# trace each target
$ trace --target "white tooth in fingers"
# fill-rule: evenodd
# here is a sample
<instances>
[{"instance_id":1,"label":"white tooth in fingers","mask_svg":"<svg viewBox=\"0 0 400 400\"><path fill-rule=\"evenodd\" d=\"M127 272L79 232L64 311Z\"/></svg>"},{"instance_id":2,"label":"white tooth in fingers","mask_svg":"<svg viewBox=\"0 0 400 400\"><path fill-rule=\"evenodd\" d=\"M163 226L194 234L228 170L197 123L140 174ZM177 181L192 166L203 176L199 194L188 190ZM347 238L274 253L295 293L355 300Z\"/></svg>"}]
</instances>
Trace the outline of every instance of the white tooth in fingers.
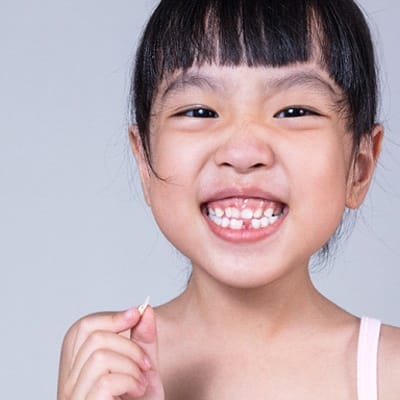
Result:
<instances>
[{"instance_id":1,"label":"white tooth in fingers","mask_svg":"<svg viewBox=\"0 0 400 400\"><path fill-rule=\"evenodd\" d=\"M273 208L268 208L266 211L265 209L264 216L268 218L272 217L272 216L274 212Z\"/></svg>"},{"instance_id":2,"label":"white tooth in fingers","mask_svg":"<svg viewBox=\"0 0 400 400\"><path fill-rule=\"evenodd\" d=\"M138 308L138 310L141 316L143 315L146 309L149 305L150 301L150 296L146 296L148 297L146 298L144 303L141 304Z\"/></svg>"},{"instance_id":3,"label":"white tooth in fingers","mask_svg":"<svg viewBox=\"0 0 400 400\"><path fill-rule=\"evenodd\" d=\"M262 209L258 208L260 209L258 209L254 212L253 217L258 219L262 217Z\"/></svg>"},{"instance_id":4,"label":"white tooth in fingers","mask_svg":"<svg viewBox=\"0 0 400 400\"><path fill-rule=\"evenodd\" d=\"M230 221L229 219L225 217L225 218L222 219L222 225L220 225L224 228L226 228L230 226Z\"/></svg>"},{"instance_id":5,"label":"white tooth in fingers","mask_svg":"<svg viewBox=\"0 0 400 400\"><path fill-rule=\"evenodd\" d=\"M228 206L225 210L225 213L226 217L231 218L232 216L232 209L229 207Z\"/></svg>"},{"instance_id":6,"label":"white tooth in fingers","mask_svg":"<svg viewBox=\"0 0 400 400\"><path fill-rule=\"evenodd\" d=\"M245 208L245 209L241 211L241 218L249 220L253 218L253 211L251 209L247 208Z\"/></svg>"},{"instance_id":7,"label":"white tooth in fingers","mask_svg":"<svg viewBox=\"0 0 400 400\"><path fill-rule=\"evenodd\" d=\"M269 225L269 219L267 217L263 217L260 221L261 227L265 228L266 227Z\"/></svg>"},{"instance_id":8,"label":"white tooth in fingers","mask_svg":"<svg viewBox=\"0 0 400 400\"><path fill-rule=\"evenodd\" d=\"M233 219L231 219L230 222L230 228L236 230L238 230L242 228L243 224L243 220Z\"/></svg>"},{"instance_id":9,"label":"white tooth in fingers","mask_svg":"<svg viewBox=\"0 0 400 400\"><path fill-rule=\"evenodd\" d=\"M220 218L223 217L224 213L224 211L222 209L218 208L216 208L215 211L216 216Z\"/></svg>"},{"instance_id":10,"label":"white tooth in fingers","mask_svg":"<svg viewBox=\"0 0 400 400\"><path fill-rule=\"evenodd\" d=\"M278 220L280 218L277 216L273 216L269 218L270 225L271 224L272 224Z\"/></svg>"},{"instance_id":11,"label":"white tooth in fingers","mask_svg":"<svg viewBox=\"0 0 400 400\"><path fill-rule=\"evenodd\" d=\"M259 229L261 225L261 220L259 219L252 219L251 224L251 226L255 229Z\"/></svg>"},{"instance_id":12,"label":"white tooth in fingers","mask_svg":"<svg viewBox=\"0 0 400 400\"><path fill-rule=\"evenodd\" d=\"M237 219L241 217L240 216L241 214L239 209L232 207L231 209L232 217Z\"/></svg>"}]
</instances>

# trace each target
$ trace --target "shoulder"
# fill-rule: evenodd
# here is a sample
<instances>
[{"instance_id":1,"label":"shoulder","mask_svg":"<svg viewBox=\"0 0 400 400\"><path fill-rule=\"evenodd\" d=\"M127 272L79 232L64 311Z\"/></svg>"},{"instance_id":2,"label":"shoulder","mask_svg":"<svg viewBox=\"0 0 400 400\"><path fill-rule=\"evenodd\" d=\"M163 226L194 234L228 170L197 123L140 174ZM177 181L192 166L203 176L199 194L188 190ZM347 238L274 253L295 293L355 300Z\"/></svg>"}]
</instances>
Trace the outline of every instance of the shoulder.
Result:
<instances>
[{"instance_id":1,"label":"shoulder","mask_svg":"<svg viewBox=\"0 0 400 400\"><path fill-rule=\"evenodd\" d=\"M379 398L385 400L398 400L400 397L400 328L387 325L382 325L379 349L379 390L380 394Z\"/></svg>"}]
</instances>

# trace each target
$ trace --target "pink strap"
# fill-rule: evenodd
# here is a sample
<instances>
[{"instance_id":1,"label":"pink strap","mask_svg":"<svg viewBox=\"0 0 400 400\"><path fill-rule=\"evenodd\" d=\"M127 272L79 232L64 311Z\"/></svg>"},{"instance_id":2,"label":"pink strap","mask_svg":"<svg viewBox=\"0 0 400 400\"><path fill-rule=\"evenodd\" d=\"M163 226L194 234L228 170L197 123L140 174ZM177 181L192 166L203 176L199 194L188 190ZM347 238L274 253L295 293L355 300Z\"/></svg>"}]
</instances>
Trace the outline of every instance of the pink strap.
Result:
<instances>
[{"instance_id":1,"label":"pink strap","mask_svg":"<svg viewBox=\"0 0 400 400\"><path fill-rule=\"evenodd\" d=\"M363 317L360 324L357 364L357 380L358 400L378 400L377 371L378 367L377 363L378 355L378 347L380 334L381 322L375 319Z\"/></svg>"}]
</instances>

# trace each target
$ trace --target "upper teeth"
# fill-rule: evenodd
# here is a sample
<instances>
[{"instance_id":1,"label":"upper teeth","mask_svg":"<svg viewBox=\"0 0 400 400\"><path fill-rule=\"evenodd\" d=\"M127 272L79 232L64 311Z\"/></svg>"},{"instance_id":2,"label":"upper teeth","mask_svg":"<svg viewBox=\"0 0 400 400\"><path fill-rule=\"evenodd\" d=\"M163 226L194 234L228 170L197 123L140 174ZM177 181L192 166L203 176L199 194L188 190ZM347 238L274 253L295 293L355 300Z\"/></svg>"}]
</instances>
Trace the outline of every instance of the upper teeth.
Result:
<instances>
[{"instance_id":1,"label":"upper teeth","mask_svg":"<svg viewBox=\"0 0 400 400\"><path fill-rule=\"evenodd\" d=\"M241 211L241 217L244 219L252 219L254 214L252 210L248 208L247 208Z\"/></svg>"},{"instance_id":2,"label":"upper teeth","mask_svg":"<svg viewBox=\"0 0 400 400\"><path fill-rule=\"evenodd\" d=\"M252 228L257 229L264 228L277 221L282 214L274 215L274 208L269 208L264 211L260 208L259 208L254 211L249 208L244 208L242 211L235 207L228 207L224 209L218 207L214 209L210 207L207 210L211 220L218 225L223 227L237 230L242 229L246 220L250 222Z\"/></svg>"},{"instance_id":3,"label":"upper teeth","mask_svg":"<svg viewBox=\"0 0 400 400\"><path fill-rule=\"evenodd\" d=\"M247 208L240 210L234 207L228 207L224 210L218 207L214 209L212 208L208 208L208 214L216 216L219 218L225 217L229 218L233 218L250 219L255 218L259 219L263 216L270 218L274 215L274 209L270 208L266 209L263 213L262 209L258 209L254 211L249 208Z\"/></svg>"}]
</instances>

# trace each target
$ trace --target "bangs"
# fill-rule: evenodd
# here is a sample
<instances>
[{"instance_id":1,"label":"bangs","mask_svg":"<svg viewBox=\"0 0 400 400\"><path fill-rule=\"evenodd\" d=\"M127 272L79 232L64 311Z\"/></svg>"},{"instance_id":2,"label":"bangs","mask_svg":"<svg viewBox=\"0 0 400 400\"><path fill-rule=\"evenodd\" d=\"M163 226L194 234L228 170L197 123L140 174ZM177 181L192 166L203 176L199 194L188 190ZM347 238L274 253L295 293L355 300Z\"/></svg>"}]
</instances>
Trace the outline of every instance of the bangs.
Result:
<instances>
[{"instance_id":1,"label":"bangs","mask_svg":"<svg viewBox=\"0 0 400 400\"><path fill-rule=\"evenodd\" d=\"M157 28L147 32L149 43L155 43L148 51L145 64L149 66L149 71L158 83L167 75L177 70L186 70L195 65L214 64L225 66L280 66L298 62L306 62L312 57L311 12L304 1L292 2L279 1L211 0L188 1L184 0L163 1L155 12L148 25Z\"/></svg>"},{"instance_id":2,"label":"bangs","mask_svg":"<svg viewBox=\"0 0 400 400\"><path fill-rule=\"evenodd\" d=\"M308 60L311 52L311 40L307 12L303 2L298 2L297 7L290 7L282 1L267 2L263 1L253 1L250 7L248 2L241 0L221 0L213 1L201 0L199 1L175 1L175 6L170 8L180 11L171 14L163 35L154 51L153 59L157 64L162 66L162 70L169 73L179 69L187 69L194 65L201 65L205 63L213 63L226 66L236 66L242 64L250 66L280 66L295 62L303 62ZM160 14L164 13L161 8Z\"/></svg>"}]
</instances>

